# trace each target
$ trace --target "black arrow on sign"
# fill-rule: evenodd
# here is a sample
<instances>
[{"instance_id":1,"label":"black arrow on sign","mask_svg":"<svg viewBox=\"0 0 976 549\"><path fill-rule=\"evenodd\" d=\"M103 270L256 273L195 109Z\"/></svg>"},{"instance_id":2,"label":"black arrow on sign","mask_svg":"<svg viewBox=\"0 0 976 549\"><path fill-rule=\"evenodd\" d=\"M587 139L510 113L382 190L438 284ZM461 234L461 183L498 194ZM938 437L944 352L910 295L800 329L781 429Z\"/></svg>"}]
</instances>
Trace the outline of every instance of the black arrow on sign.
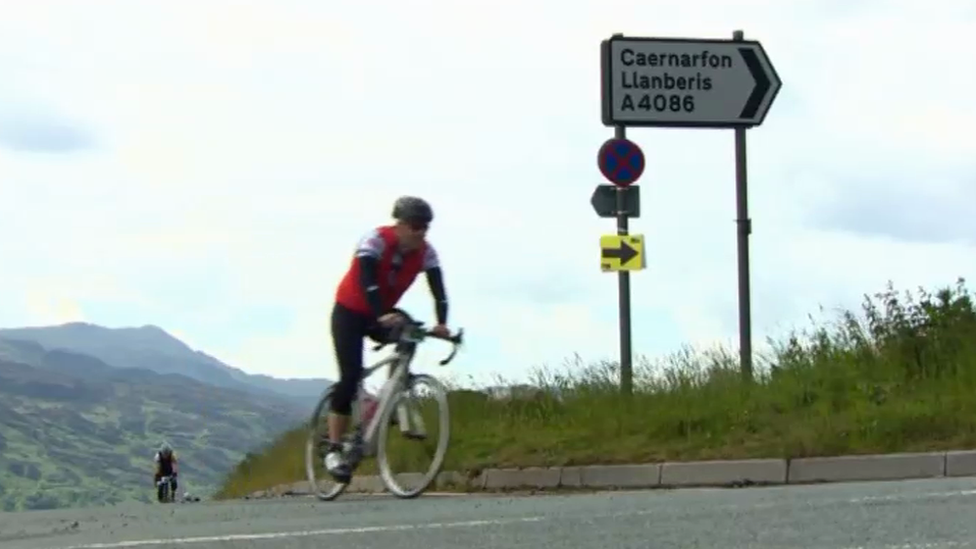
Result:
<instances>
[{"instance_id":1,"label":"black arrow on sign","mask_svg":"<svg viewBox=\"0 0 976 549\"><path fill-rule=\"evenodd\" d=\"M601 250L602 258L615 258L620 260L621 267L637 256L637 251L626 243L625 241L621 241L620 248L612 249L605 248Z\"/></svg>"},{"instance_id":2,"label":"black arrow on sign","mask_svg":"<svg viewBox=\"0 0 976 549\"><path fill-rule=\"evenodd\" d=\"M745 119L749 119L754 117L771 86L771 82L758 57L755 50L750 48L739 48L739 52L755 81L755 86L740 114L740 118Z\"/></svg>"}]
</instances>

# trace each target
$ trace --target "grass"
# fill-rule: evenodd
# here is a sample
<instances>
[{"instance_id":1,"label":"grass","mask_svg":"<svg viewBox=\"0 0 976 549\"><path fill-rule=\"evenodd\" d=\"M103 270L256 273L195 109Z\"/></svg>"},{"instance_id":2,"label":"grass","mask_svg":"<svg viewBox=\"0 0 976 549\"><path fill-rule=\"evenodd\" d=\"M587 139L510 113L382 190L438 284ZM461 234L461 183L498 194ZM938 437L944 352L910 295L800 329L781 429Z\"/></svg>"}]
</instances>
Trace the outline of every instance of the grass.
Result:
<instances>
[{"instance_id":1,"label":"grass","mask_svg":"<svg viewBox=\"0 0 976 549\"><path fill-rule=\"evenodd\" d=\"M976 308L962 278L955 285L934 291L896 292L889 283L885 291L865 298L859 314L842 310L833 320L791 333L781 342L770 341L771 351L754 358L756 372L750 381L740 374L737 353L721 348L699 353L689 349L657 361L641 359L635 364L634 395L625 399L618 390L618 364L607 362L583 366L578 359L559 370L535 369L531 392L518 398L490 399L477 391L458 389L451 393L452 439L445 470L476 471L489 467L632 463L677 460L813 456L949 449L976 446ZM229 475L217 497L230 498L304 479L304 432L290 431L262 451L250 455ZM364 473L373 470L366 462Z\"/></svg>"}]
</instances>

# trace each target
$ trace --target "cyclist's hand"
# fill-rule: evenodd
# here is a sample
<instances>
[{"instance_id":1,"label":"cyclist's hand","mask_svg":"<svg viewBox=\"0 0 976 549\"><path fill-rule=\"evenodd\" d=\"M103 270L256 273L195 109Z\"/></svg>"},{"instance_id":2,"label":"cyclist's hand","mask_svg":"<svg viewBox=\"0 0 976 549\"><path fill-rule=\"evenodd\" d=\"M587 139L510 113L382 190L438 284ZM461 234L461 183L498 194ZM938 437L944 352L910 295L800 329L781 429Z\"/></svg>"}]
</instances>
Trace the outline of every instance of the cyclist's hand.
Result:
<instances>
[{"instance_id":1,"label":"cyclist's hand","mask_svg":"<svg viewBox=\"0 0 976 549\"><path fill-rule=\"evenodd\" d=\"M436 335L442 337L450 337L451 333L448 327L442 324L438 324L431 329L431 332Z\"/></svg>"},{"instance_id":2,"label":"cyclist's hand","mask_svg":"<svg viewBox=\"0 0 976 549\"><path fill-rule=\"evenodd\" d=\"M394 326L398 324L402 321L402 316L395 312L391 312L383 315L378 318L378 322L383 326L388 328Z\"/></svg>"}]
</instances>

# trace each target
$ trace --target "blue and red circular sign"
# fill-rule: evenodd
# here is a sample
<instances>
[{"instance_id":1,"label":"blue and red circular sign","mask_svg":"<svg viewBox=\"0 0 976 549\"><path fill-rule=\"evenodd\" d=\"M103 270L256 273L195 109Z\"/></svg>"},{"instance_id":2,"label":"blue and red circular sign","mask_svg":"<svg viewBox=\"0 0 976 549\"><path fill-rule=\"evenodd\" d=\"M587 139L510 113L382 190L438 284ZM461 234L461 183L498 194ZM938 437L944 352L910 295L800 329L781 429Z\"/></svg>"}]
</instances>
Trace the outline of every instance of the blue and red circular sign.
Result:
<instances>
[{"instance_id":1,"label":"blue and red circular sign","mask_svg":"<svg viewBox=\"0 0 976 549\"><path fill-rule=\"evenodd\" d=\"M638 180L644 171L645 163L643 152L637 144L625 138L611 138L604 142L598 153L598 165L601 172L610 182L619 187L625 187L629 186Z\"/></svg>"}]
</instances>

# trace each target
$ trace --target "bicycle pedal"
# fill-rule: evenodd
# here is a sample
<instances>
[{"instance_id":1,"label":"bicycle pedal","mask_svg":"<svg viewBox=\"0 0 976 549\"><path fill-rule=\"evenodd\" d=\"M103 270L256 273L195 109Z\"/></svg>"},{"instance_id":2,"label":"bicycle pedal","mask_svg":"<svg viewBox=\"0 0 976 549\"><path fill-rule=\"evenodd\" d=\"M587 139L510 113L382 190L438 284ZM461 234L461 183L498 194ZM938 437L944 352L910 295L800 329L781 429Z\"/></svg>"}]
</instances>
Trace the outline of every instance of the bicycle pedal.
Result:
<instances>
[{"instance_id":1,"label":"bicycle pedal","mask_svg":"<svg viewBox=\"0 0 976 549\"><path fill-rule=\"evenodd\" d=\"M422 441L427 439L427 435L422 433L406 432L408 433L403 433L403 436L408 439L418 441Z\"/></svg>"}]
</instances>

